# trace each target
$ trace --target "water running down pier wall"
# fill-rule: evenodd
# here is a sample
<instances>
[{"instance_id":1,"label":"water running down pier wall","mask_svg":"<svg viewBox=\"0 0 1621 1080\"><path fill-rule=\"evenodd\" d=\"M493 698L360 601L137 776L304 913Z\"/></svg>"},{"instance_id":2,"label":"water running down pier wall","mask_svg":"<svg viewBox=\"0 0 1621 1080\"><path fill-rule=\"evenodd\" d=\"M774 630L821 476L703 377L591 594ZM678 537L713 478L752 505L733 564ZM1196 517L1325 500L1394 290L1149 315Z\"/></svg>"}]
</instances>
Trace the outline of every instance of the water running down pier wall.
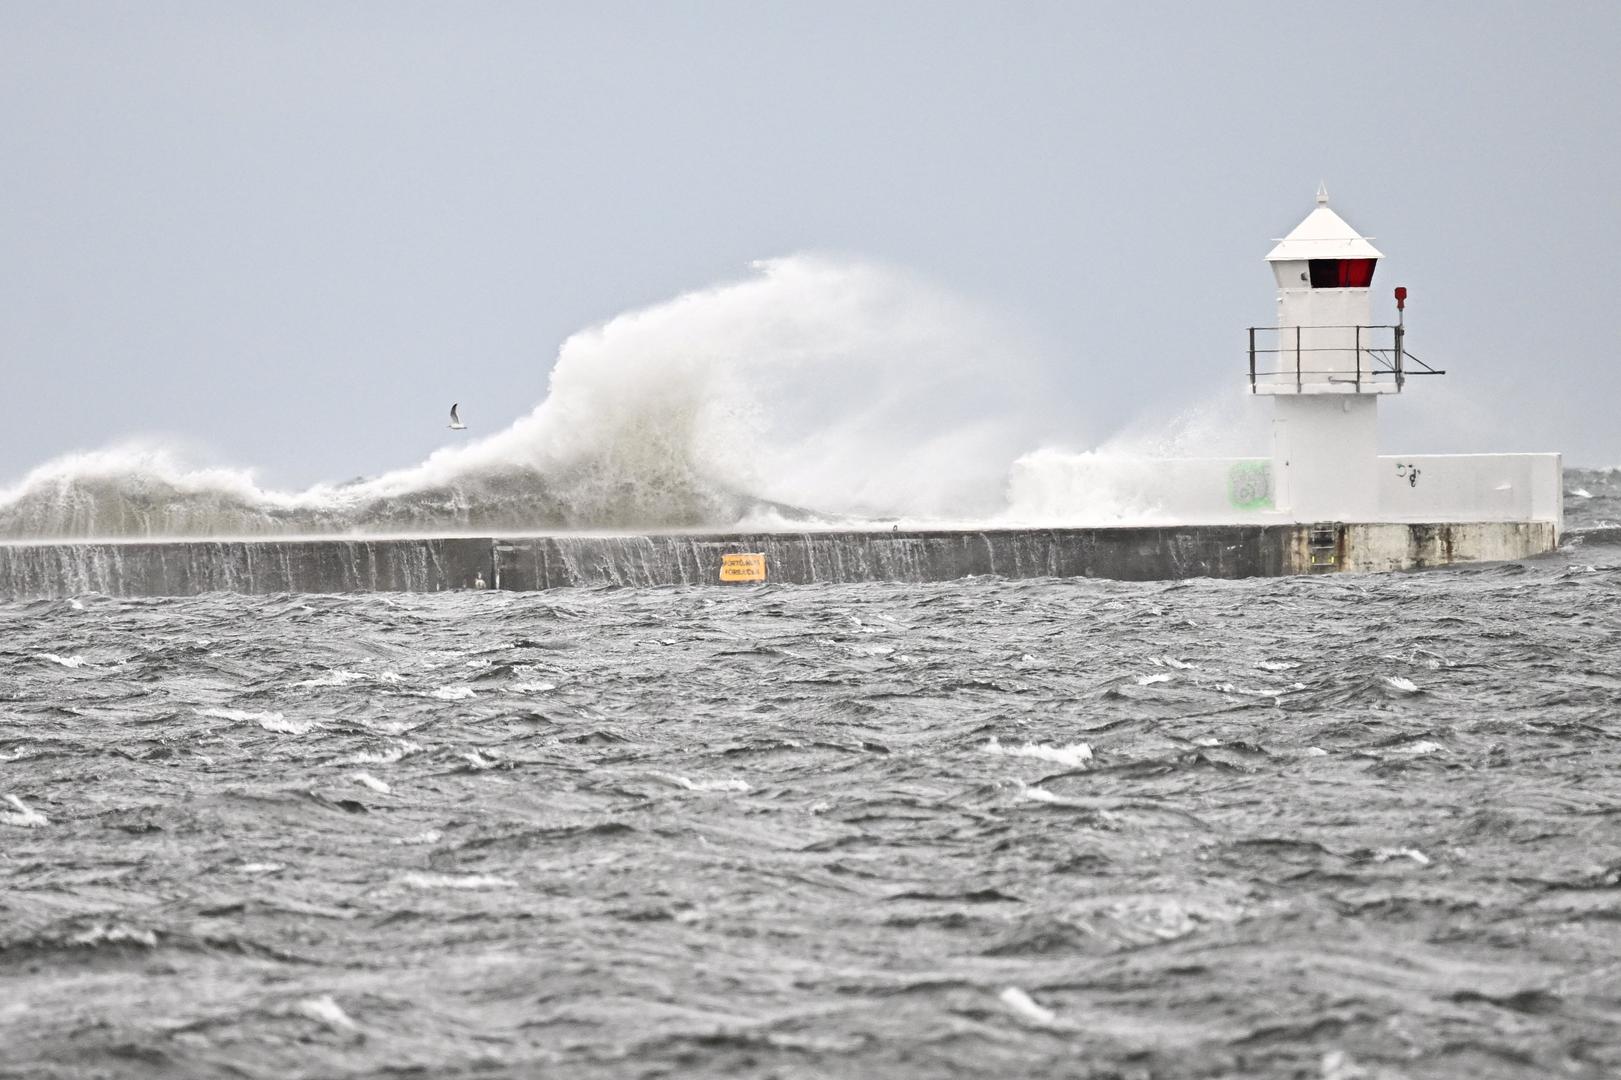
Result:
<instances>
[{"instance_id":1,"label":"water running down pier wall","mask_svg":"<svg viewBox=\"0 0 1621 1080\"><path fill-rule=\"evenodd\" d=\"M288 592L433 591L474 587L480 577L488 587L523 591L563 587L715 584L724 553L763 552L771 582L795 584L873 581L927 582L981 575L1157 580L1196 577L1234 578L1353 570L1392 570L1527 557L1554 549L1558 540L1552 522L1455 524L1244 525L1119 528L597 536L472 537L0 544L0 597L19 599L98 593L119 596L179 596L221 591L258 594Z\"/></svg>"}]
</instances>

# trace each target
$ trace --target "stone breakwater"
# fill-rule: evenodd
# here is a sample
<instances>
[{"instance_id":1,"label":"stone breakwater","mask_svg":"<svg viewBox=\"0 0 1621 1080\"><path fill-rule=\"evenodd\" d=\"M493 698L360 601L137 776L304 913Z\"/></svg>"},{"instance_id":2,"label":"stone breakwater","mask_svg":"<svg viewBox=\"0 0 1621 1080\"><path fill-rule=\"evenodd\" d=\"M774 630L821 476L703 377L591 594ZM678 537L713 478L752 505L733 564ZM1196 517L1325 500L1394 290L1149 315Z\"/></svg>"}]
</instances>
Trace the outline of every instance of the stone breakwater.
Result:
<instances>
[{"instance_id":1,"label":"stone breakwater","mask_svg":"<svg viewBox=\"0 0 1621 1080\"><path fill-rule=\"evenodd\" d=\"M988 574L1009 578L1090 577L1124 580L1260 577L1299 573L1391 570L1523 558L1555 549L1558 538L1552 522L1448 524L1215 525L1108 528L692 534L349 538L29 543L0 544L0 596L19 599L98 593L119 596L179 596L218 592L248 593L425 592L482 587L524 591L563 587L691 585L716 582L724 554L763 552L771 582L801 584L885 581L921 583Z\"/></svg>"}]
</instances>

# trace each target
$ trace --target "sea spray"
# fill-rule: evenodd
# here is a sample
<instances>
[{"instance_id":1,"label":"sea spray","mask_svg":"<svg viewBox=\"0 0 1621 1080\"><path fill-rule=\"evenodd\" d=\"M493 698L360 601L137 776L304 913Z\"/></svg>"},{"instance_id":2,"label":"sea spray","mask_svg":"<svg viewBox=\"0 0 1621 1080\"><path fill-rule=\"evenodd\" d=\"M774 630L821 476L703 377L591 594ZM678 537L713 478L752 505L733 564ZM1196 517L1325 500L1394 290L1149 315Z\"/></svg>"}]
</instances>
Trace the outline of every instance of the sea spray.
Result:
<instances>
[{"instance_id":1,"label":"sea spray","mask_svg":"<svg viewBox=\"0 0 1621 1080\"><path fill-rule=\"evenodd\" d=\"M1010 466L1006 507L997 520L1003 525L1129 526L1231 521L1230 485L1233 467L1264 463L1268 450L1266 412L1241 396L1222 394L1172 413L1145 410L1100 445L1086 450L1048 444L1020 455Z\"/></svg>"},{"instance_id":2,"label":"sea spray","mask_svg":"<svg viewBox=\"0 0 1621 1080\"><path fill-rule=\"evenodd\" d=\"M291 492L262 489L247 470L194 466L162 444L135 443L63 457L39 467L0 495L0 537L28 539L356 534L465 530L726 527L752 515L801 524L828 515L982 518L1000 507L1011 460L1057 430L1033 351L991 318L956 297L888 268L848 259L797 256L761 262L745 279L625 314L570 337L559 350L546 397L531 414L487 438L437 451L420 464L366 480Z\"/></svg>"}]
</instances>

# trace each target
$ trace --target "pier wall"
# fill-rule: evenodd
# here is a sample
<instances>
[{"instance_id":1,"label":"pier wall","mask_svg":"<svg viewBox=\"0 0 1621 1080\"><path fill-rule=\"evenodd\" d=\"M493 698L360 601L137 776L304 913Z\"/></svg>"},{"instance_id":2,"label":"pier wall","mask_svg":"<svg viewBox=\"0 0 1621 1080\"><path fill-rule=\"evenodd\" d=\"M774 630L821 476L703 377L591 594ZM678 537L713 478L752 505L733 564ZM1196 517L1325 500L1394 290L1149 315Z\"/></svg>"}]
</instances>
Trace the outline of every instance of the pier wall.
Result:
<instances>
[{"instance_id":1,"label":"pier wall","mask_svg":"<svg viewBox=\"0 0 1621 1080\"><path fill-rule=\"evenodd\" d=\"M1132 528L844 532L610 536L457 537L25 544L0 544L0 598L63 597L90 592L119 596L193 595L220 591L246 593L386 591L423 592L471 588L480 577L489 587L524 591L564 587L687 585L717 583L721 556L731 552L763 552L769 581L794 584L874 581L929 582L979 575L1157 580L1196 577L1234 578L1302 573L1412 569L1466 562L1517 559L1553 550L1558 532L1549 522L1476 522L1472 523L1176 526Z\"/></svg>"}]
</instances>

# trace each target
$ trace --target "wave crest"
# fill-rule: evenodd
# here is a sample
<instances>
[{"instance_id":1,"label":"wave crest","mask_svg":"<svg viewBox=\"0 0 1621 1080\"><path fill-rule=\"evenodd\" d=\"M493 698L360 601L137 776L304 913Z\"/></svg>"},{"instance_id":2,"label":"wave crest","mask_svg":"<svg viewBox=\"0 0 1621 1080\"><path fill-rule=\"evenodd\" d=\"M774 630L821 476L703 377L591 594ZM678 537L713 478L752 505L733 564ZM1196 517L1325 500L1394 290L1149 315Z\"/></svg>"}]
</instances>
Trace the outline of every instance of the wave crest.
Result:
<instances>
[{"instance_id":1,"label":"wave crest","mask_svg":"<svg viewBox=\"0 0 1621 1080\"><path fill-rule=\"evenodd\" d=\"M507 429L469 444L441 449L416 466L365 479L289 492L261 488L250 470L191 466L172 447L138 442L65 456L36 469L0 498L0 536L15 539L199 537L549 529L638 529L724 527L761 515L801 522L825 516L978 516L997 509L1010 462L1034 432L1042 395L1027 350L959 299L884 267L851 260L798 256L761 263L742 281L678 297L574 334L561 347L543 402Z\"/></svg>"}]
</instances>

